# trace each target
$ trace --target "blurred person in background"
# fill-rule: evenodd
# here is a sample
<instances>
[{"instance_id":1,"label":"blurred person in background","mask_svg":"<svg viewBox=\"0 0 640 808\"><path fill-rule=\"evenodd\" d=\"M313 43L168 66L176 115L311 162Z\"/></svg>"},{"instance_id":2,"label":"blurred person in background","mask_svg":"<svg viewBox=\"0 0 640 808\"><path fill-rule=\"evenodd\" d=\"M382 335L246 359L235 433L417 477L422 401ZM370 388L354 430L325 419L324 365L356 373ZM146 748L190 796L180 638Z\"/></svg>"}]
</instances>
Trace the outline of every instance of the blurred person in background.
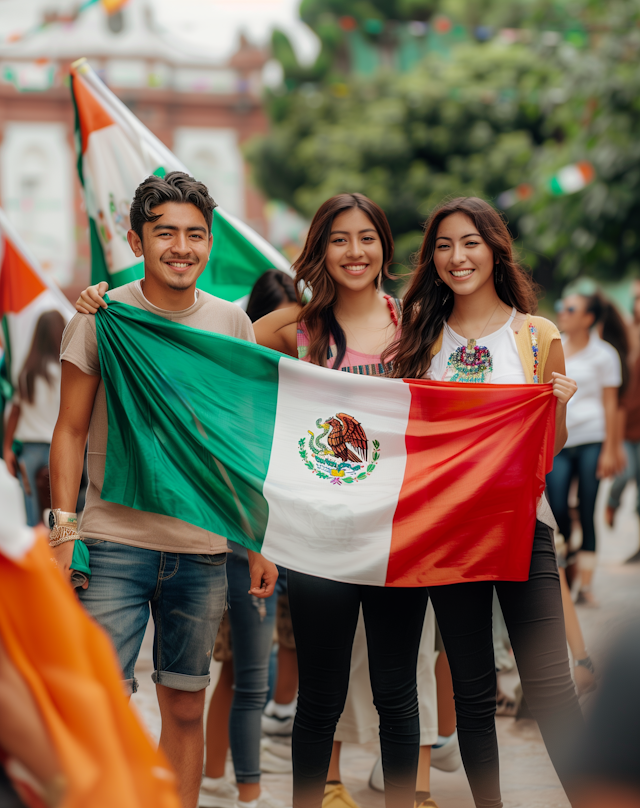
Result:
<instances>
[{"instance_id":1,"label":"blurred person in background","mask_svg":"<svg viewBox=\"0 0 640 808\"><path fill-rule=\"evenodd\" d=\"M597 606L591 588L596 562L596 542L594 512L600 480L612 476L624 467L625 460L618 425L619 391L623 383L623 369L626 365L624 326L615 308L598 293L590 296L575 293L564 298L559 309L558 324L562 334L568 374L578 383L578 389L567 408L568 439L565 446L555 459L553 469L547 477L547 489L549 500L561 534L569 545L572 529L568 500L571 481L575 476L578 480L579 515L582 532L582 543L577 556L579 582L578 605ZM617 338L616 348L599 337L597 326L611 339ZM569 569L575 561L577 552L570 549L567 559ZM570 585L575 577L570 570L568 577Z\"/></svg>"},{"instance_id":2,"label":"blurred person in background","mask_svg":"<svg viewBox=\"0 0 640 808\"><path fill-rule=\"evenodd\" d=\"M640 678L640 621L636 620L625 628L617 640L605 666L599 688L587 717L586 729L571 752L575 794L574 808L600 808L612 806L616 808L640 808L640 692L638 685Z\"/></svg>"},{"instance_id":3,"label":"blurred person in background","mask_svg":"<svg viewBox=\"0 0 640 808\"><path fill-rule=\"evenodd\" d=\"M252 323L273 311L280 310L296 303L295 285L292 277L279 270L271 269L263 273L254 285L249 297L246 311Z\"/></svg>"},{"instance_id":4,"label":"blurred person in background","mask_svg":"<svg viewBox=\"0 0 640 808\"><path fill-rule=\"evenodd\" d=\"M620 501L624 488L630 480L635 479L637 490L637 500L636 509L640 517L640 352L636 343L630 367L630 378L628 386L622 397L620 429L625 441L624 447L626 453L627 465L624 471L616 477L611 488L605 514L605 520L610 527L614 526L615 515L620 505ZM640 294L636 294L634 298L633 311L633 328L637 332L640 326ZM640 549L627 559L627 563L640 563Z\"/></svg>"},{"instance_id":5,"label":"blurred person in background","mask_svg":"<svg viewBox=\"0 0 640 808\"><path fill-rule=\"evenodd\" d=\"M562 449L566 436L566 407L577 386L566 374L559 332L550 321L531 315L538 303L533 281L513 256L512 239L502 217L484 199L455 198L438 206L428 219L418 261L404 300L402 332L398 341L388 349L395 354L392 375L398 378L425 378L443 382L507 384L551 383L556 398L554 455ZM451 670L456 703L457 729L463 762L477 808L501 808L498 747L495 724L497 686L492 633L493 592L497 592L521 678L524 696L539 726L550 757L566 792L570 788L564 757L567 739L580 733L584 723L569 668L559 576L553 539L553 517L544 496L540 497L534 535L512 538L532 542L529 578L524 581L483 581L428 587Z\"/></svg>"},{"instance_id":6,"label":"blurred person in background","mask_svg":"<svg viewBox=\"0 0 640 808\"><path fill-rule=\"evenodd\" d=\"M41 315L37 322L31 346L18 380L18 386L7 421L4 437L3 456L10 472L19 479L24 493L28 524L33 527L43 520L37 480L39 470L48 468L50 445L59 410L61 369L59 356L62 337L65 325L62 315L55 309Z\"/></svg>"}]
</instances>

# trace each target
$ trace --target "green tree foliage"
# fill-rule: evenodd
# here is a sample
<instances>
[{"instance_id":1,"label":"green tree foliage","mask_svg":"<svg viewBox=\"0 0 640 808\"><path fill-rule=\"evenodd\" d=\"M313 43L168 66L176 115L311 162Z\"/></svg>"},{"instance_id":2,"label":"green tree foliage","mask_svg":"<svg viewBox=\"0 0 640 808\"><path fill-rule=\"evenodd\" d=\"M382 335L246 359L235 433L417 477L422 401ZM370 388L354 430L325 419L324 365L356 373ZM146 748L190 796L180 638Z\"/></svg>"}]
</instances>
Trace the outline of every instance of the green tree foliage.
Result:
<instances>
[{"instance_id":1,"label":"green tree foliage","mask_svg":"<svg viewBox=\"0 0 640 808\"><path fill-rule=\"evenodd\" d=\"M589 161L595 170L595 181L579 193L554 197L539 191L529 203L517 206L523 210L520 226L533 259L540 254L553 260L556 278L565 282L585 273L606 280L640 275L640 91L640 40L638 5L631 2L610 6L609 29L602 32L597 48L579 51L561 47L558 55L563 81L558 102L548 120L547 129L563 133L561 142L547 142L532 157L533 172L541 178L548 177L564 165L579 161Z\"/></svg>"},{"instance_id":2,"label":"green tree foliage","mask_svg":"<svg viewBox=\"0 0 640 808\"><path fill-rule=\"evenodd\" d=\"M303 0L301 14L317 32L333 30L332 47L326 34L318 62L304 74L291 49L285 61L286 42L276 54L282 61L288 84L268 99L273 122L271 134L250 144L248 154L258 183L268 196L285 201L308 218L327 197L343 191L361 191L376 200L387 211L397 244L396 260L406 262L420 242L421 226L430 209L446 196L473 194L495 201L503 191L525 183L533 187L533 196L506 211L521 251L545 285L559 286L581 273L618 278L640 270L640 240L637 224L640 207L640 141L637 136L640 113L640 0L555 2L551 0L519 0L508 5L497 0L427 0L397 4L383 0ZM466 43L444 52L432 52L405 74L383 69L370 78L351 74L339 51L345 44L339 15L349 14L363 27L367 19L428 19L445 11L467 25L520 25L519 43L477 42L470 33ZM596 181L578 193L557 197L552 195L548 181L561 167L577 161L589 161L595 169ZM324 57L324 67L313 72Z\"/></svg>"}]
</instances>

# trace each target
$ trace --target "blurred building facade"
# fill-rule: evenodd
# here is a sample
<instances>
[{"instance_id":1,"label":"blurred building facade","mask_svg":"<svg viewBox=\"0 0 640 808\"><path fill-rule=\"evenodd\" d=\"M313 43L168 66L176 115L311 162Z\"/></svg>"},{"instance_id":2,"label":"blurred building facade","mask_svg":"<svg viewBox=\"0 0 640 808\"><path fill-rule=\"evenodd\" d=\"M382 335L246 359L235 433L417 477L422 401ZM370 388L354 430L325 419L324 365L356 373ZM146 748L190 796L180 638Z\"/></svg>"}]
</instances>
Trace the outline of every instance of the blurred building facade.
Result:
<instances>
[{"instance_id":1,"label":"blurred building facade","mask_svg":"<svg viewBox=\"0 0 640 808\"><path fill-rule=\"evenodd\" d=\"M89 276L89 250L86 219L75 165L74 112L68 86L68 65L84 55L108 85L150 130L159 137L210 189L216 200L259 232L265 234L264 200L250 185L240 146L249 136L266 131L267 122L261 106L262 72L269 55L240 36L238 49L232 57L222 63L213 55L195 55L177 48L174 39L155 26L150 0L129 0L118 12L109 15L100 2L76 12L47 12L39 27L16 41L0 44L0 203L41 264L64 288L84 285Z\"/></svg>"}]
</instances>

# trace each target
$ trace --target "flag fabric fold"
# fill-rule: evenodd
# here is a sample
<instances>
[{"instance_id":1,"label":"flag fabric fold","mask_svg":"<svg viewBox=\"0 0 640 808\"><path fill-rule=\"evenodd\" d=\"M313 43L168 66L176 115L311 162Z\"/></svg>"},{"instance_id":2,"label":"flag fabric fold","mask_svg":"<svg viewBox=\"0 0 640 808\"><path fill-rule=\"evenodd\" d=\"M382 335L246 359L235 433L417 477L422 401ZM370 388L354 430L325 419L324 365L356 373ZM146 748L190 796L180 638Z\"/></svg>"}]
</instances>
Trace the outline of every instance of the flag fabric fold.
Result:
<instances>
[{"instance_id":1,"label":"flag fabric fold","mask_svg":"<svg viewBox=\"0 0 640 808\"><path fill-rule=\"evenodd\" d=\"M80 605L74 592L52 565L45 527L34 529L26 527L24 503L18 482L0 459L0 651L10 661L33 698L54 750L66 783L65 808L180 808L173 775L162 753L158 751L129 704L122 685L122 675L112 643ZM8 756L9 750L0 748L0 759L27 806L43 806L42 785L25 766L25 762Z\"/></svg>"},{"instance_id":2,"label":"flag fabric fold","mask_svg":"<svg viewBox=\"0 0 640 808\"><path fill-rule=\"evenodd\" d=\"M151 174L162 176L174 170L191 173L173 153L140 122L136 117L103 83L84 58L71 67L71 89L76 115L77 168L84 191L89 222L92 264L92 284L106 279L112 287L122 285L143 276L143 264L133 254L127 242L127 233L130 228L129 209L136 187ZM288 261L254 230L218 206L214 212L212 230L214 241L208 265L198 282L199 287L224 299L237 300L249 292L253 284L266 270L274 268L291 273Z\"/></svg>"},{"instance_id":3,"label":"flag fabric fold","mask_svg":"<svg viewBox=\"0 0 640 808\"><path fill-rule=\"evenodd\" d=\"M528 575L537 504L553 460L555 405L551 385L476 385L385 379L334 372L225 335L196 330L116 301L95 316L99 354L108 407L108 441L103 498L132 508L171 515L238 542L291 569L340 581L393 586L433 585L478 580L525 580Z\"/></svg>"},{"instance_id":4,"label":"flag fabric fold","mask_svg":"<svg viewBox=\"0 0 640 808\"><path fill-rule=\"evenodd\" d=\"M0 208L0 318L3 334L2 338L7 358L7 376L13 387L17 387L18 379L31 345L36 324L39 318L45 311L58 310L67 322L75 311L59 288L42 272L36 259L32 257L4 212Z\"/></svg>"}]
</instances>

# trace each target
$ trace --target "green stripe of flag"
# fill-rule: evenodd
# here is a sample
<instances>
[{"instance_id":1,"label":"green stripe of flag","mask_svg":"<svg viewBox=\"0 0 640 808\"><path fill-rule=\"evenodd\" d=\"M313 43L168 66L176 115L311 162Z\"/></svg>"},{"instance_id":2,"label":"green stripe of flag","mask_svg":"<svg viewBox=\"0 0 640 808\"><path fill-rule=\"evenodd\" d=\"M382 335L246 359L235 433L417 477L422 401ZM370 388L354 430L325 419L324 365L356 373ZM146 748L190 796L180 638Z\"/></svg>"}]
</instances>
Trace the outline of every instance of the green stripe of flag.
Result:
<instances>
[{"instance_id":1,"label":"green stripe of flag","mask_svg":"<svg viewBox=\"0 0 640 808\"><path fill-rule=\"evenodd\" d=\"M172 516L257 550L261 547L268 519L268 505L262 494L270 459L276 413L279 361L296 361L255 344L171 322L149 312L115 301L96 315L97 340L108 409L108 445L102 499L137 509ZM207 375L202 377L202 357L207 357ZM129 462L137 467L129 473Z\"/></svg>"}]
</instances>

